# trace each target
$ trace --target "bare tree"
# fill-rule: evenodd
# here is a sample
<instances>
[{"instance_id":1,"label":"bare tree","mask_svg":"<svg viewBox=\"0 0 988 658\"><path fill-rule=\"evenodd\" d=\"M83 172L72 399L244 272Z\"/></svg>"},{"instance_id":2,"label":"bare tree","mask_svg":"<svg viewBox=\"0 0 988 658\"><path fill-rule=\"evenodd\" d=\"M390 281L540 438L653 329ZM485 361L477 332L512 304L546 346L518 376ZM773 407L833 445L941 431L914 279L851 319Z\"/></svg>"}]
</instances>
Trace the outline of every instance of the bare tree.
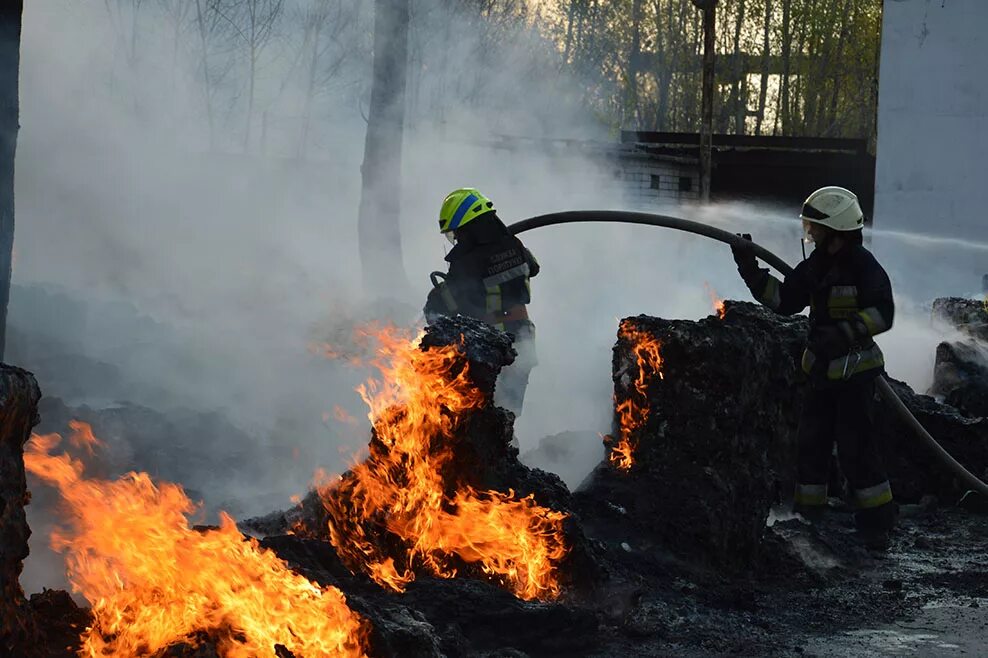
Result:
<instances>
[{"instance_id":1,"label":"bare tree","mask_svg":"<svg viewBox=\"0 0 988 658\"><path fill-rule=\"evenodd\" d=\"M221 18L216 5L216 0L195 0L195 25L200 44L200 64L207 117L210 143L211 149L215 149L216 141L214 101L215 86L211 73L211 42Z\"/></svg>"},{"instance_id":2,"label":"bare tree","mask_svg":"<svg viewBox=\"0 0 988 658\"><path fill-rule=\"evenodd\" d=\"M172 90L174 91L178 84L179 56L182 33L186 25L193 7L193 2L189 0L158 0L159 6L171 23L172 33Z\"/></svg>"},{"instance_id":3,"label":"bare tree","mask_svg":"<svg viewBox=\"0 0 988 658\"><path fill-rule=\"evenodd\" d=\"M764 120L766 107L769 76L770 72L769 68L770 48L770 31L772 12L771 0L764 0L763 50L761 71L759 88L758 107L756 119L755 134L760 135L762 131L762 125Z\"/></svg>"},{"instance_id":4,"label":"bare tree","mask_svg":"<svg viewBox=\"0 0 988 658\"><path fill-rule=\"evenodd\" d=\"M403 266L399 220L400 216L401 160L405 105L405 90L407 75L409 12L409 0L375 0L373 75L363 163L361 167L362 179L361 198L358 217L358 236L364 284L368 293L378 295L406 287L407 281Z\"/></svg>"},{"instance_id":5,"label":"bare tree","mask_svg":"<svg viewBox=\"0 0 988 658\"><path fill-rule=\"evenodd\" d=\"M247 52L248 69L246 122L243 143L244 151L248 151L250 147L256 96L258 66L261 57L272 36L275 26L280 18L284 7L284 0L238 0L228 8L216 7L220 15L241 39Z\"/></svg>"},{"instance_id":6,"label":"bare tree","mask_svg":"<svg viewBox=\"0 0 988 658\"><path fill-rule=\"evenodd\" d=\"M23 0L5 0L0 6L0 359L2 359L5 345L7 312L9 299L12 268L14 233L14 182L16 149L19 126L19 63Z\"/></svg>"},{"instance_id":7,"label":"bare tree","mask_svg":"<svg viewBox=\"0 0 988 658\"><path fill-rule=\"evenodd\" d=\"M700 136L700 199L707 203L710 199L713 103L715 66L716 10L718 0L692 0L693 4L703 12L703 47L702 102Z\"/></svg>"},{"instance_id":8,"label":"bare tree","mask_svg":"<svg viewBox=\"0 0 988 658\"><path fill-rule=\"evenodd\" d=\"M790 131L790 86L792 39L791 12L792 0L782 0L782 71L781 90L779 100L779 110L776 115L778 120L781 120L781 131L784 136Z\"/></svg>"},{"instance_id":9,"label":"bare tree","mask_svg":"<svg viewBox=\"0 0 988 658\"><path fill-rule=\"evenodd\" d=\"M302 9L301 19L304 34L302 48L307 61L306 68L306 89L303 104L302 124L297 152L299 158L305 158L313 117L313 107L319 91L325 89L339 74L345 63L356 51L356 44L344 42L344 36L350 33L350 29L356 21L359 8L357 3L340 0L315 0L314 4Z\"/></svg>"},{"instance_id":10,"label":"bare tree","mask_svg":"<svg viewBox=\"0 0 988 658\"><path fill-rule=\"evenodd\" d=\"M747 73L744 68L741 55L741 37L742 27L745 21L745 14L746 4L745 0L737 0L737 13L733 41L734 67L733 73L732 100L734 111L734 124L735 134L742 135L745 131L745 119L747 112L747 98L748 94L747 83Z\"/></svg>"},{"instance_id":11,"label":"bare tree","mask_svg":"<svg viewBox=\"0 0 988 658\"><path fill-rule=\"evenodd\" d=\"M627 128L638 129L637 113L639 100L638 96L639 74L641 55L641 33L642 11L642 0L633 0L632 11L632 41L629 53L626 74L627 78L626 85L627 96L623 123Z\"/></svg>"}]
</instances>

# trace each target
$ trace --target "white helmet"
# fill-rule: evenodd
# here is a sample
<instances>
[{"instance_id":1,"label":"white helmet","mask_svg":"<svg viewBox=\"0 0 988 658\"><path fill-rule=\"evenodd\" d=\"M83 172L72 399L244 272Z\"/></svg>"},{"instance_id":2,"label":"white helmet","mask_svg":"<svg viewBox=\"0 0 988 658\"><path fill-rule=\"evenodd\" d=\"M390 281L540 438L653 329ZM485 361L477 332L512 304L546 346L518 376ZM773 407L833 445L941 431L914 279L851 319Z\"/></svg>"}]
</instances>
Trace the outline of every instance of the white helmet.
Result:
<instances>
[{"instance_id":1,"label":"white helmet","mask_svg":"<svg viewBox=\"0 0 988 658\"><path fill-rule=\"evenodd\" d=\"M845 188L834 186L829 186L818 189L809 196L804 203L800 216L802 220L825 226L837 231L850 231L862 229L864 225L864 216L855 194Z\"/></svg>"}]
</instances>

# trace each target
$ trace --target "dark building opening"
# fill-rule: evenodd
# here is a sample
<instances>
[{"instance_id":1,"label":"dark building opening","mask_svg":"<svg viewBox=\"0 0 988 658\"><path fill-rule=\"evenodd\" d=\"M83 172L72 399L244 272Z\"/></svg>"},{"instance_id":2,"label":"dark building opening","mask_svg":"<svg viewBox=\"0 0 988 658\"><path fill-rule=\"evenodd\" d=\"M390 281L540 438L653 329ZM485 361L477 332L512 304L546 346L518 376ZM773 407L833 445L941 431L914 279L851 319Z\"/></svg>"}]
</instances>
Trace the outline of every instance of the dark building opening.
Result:
<instances>
[{"instance_id":1,"label":"dark building opening","mask_svg":"<svg viewBox=\"0 0 988 658\"><path fill-rule=\"evenodd\" d=\"M711 200L741 199L771 201L799 205L815 189L828 185L847 187L857 195L868 219L873 215L875 178L875 157L867 151L867 140L805 137L783 137L713 134L711 185ZM697 159L699 150L699 135L695 133L674 133L622 131L621 143L634 144L638 151L652 156ZM679 191L690 191L692 184L692 177L680 176Z\"/></svg>"}]
</instances>

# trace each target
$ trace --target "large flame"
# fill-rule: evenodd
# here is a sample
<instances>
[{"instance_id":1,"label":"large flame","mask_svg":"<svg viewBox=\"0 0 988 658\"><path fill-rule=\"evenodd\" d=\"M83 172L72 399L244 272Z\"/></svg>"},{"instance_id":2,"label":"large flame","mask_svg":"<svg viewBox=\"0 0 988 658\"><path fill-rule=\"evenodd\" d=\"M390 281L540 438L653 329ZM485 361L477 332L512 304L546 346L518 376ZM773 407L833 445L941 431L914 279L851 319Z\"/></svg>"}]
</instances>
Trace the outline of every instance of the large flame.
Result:
<instances>
[{"instance_id":1,"label":"large flame","mask_svg":"<svg viewBox=\"0 0 988 658\"><path fill-rule=\"evenodd\" d=\"M363 656L367 632L360 618L348 608L343 594L333 587L321 587L290 571L274 553L243 537L230 516L222 514L219 528L198 531L190 527L189 518L197 509L178 484L154 483L146 473L130 473L114 482L85 478L83 463L64 454L50 454L61 440L60 435L33 436L24 455L27 471L60 490L68 515L68 526L52 533L52 546L65 554L71 585L92 604L93 625L83 633L81 656L128 658L152 655L178 642L196 643L204 633L214 640L223 658L274 656L279 644L298 658ZM73 444L91 447L96 441L88 425L74 424Z\"/></svg>"},{"instance_id":2,"label":"large flame","mask_svg":"<svg viewBox=\"0 0 988 658\"><path fill-rule=\"evenodd\" d=\"M463 481L465 474L451 472L459 433L471 413L489 402L469 378L469 365L459 346L419 349L416 341L391 328L376 332L378 347L371 363L381 372L380 380L370 380L358 389L367 404L374 434L369 455L336 483L319 491L329 516L330 539L349 568L364 571L381 585L402 592L419 569L441 577L453 577L465 570L488 576L523 599L553 599L560 594L558 564L567 553L562 526L565 514L538 506L532 496L518 497L513 492L479 491Z\"/></svg>"},{"instance_id":3,"label":"large flame","mask_svg":"<svg viewBox=\"0 0 988 658\"><path fill-rule=\"evenodd\" d=\"M650 379L654 374L663 379L660 342L654 337L633 327L630 321L626 320L621 323L618 334L620 339L628 343L632 352L635 356L637 375L631 386L625 399L617 402L615 409L619 423L619 435L616 440L612 437L605 437L605 442L610 447L608 457L611 464L618 469L624 471L629 471L634 464L638 433L649 417L648 390Z\"/></svg>"}]
</instances>

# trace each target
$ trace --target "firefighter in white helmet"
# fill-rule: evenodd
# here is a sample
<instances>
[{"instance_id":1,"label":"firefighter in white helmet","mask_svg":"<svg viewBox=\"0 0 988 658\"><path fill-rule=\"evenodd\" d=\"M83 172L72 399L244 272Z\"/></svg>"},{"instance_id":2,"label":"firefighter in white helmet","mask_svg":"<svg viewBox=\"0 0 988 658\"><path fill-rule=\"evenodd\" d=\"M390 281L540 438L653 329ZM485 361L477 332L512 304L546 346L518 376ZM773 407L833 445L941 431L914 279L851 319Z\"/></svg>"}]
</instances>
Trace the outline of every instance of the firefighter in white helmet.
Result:
<instances>
[{"instance_id":1,"label":"firefighter in white helmet","mask_svg":"<svg viewBox=\"0 0 988 658\"><path fill-rule=\"evenodd\" d=\"M862 244L864 216L856 196L847 189L830 186L814 191L806 200L800 213L806 241L816 245L810 255L782 282L758 266L750 241L732 248L739 272L756 300L780 314L795 314L810 306L810 330L801 365L809 380L809 391L803 407L798 433L797 482L793 508L811 519L820 517L827 504L830 458L836 441L840 466L848 482L856 509L855 520L861 537L869 548L884 549L894 524L897 510L876 441L873 416L876 378L884 372L884 358L873 337L892 328L894 305L890 281L884 269Z\"/></svg>"}]
</instances>

